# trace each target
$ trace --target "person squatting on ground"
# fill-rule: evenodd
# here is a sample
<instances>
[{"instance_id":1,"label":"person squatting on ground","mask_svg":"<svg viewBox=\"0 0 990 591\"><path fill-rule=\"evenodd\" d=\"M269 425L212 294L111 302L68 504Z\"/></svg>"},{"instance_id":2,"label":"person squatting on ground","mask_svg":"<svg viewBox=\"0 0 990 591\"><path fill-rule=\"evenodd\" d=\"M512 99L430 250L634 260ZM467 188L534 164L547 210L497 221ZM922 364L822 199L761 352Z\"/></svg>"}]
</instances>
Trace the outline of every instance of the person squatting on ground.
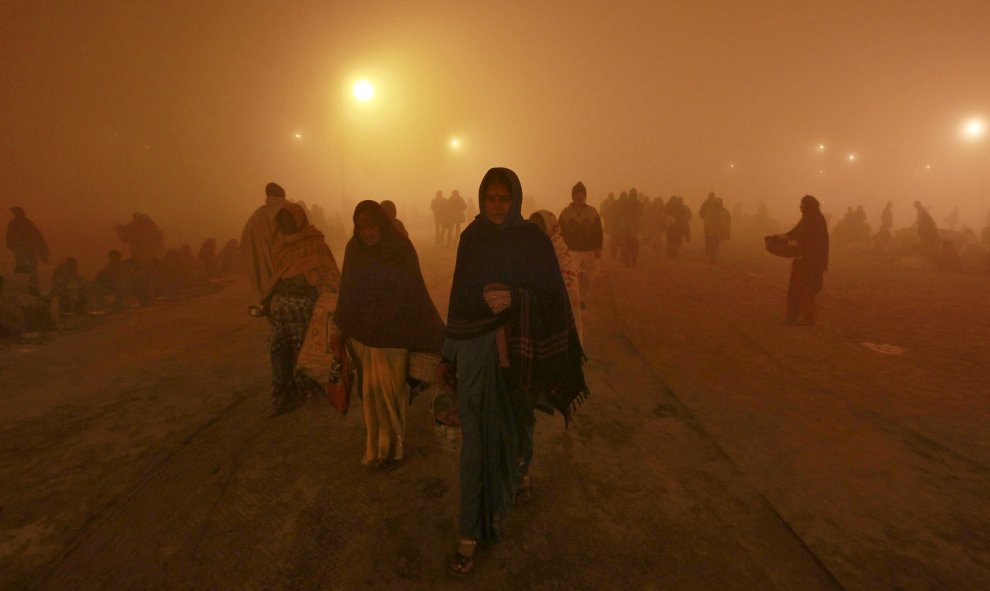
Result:
<instances>
[{"instance_id":1,"label":"person squatting on ground","mask_svg":"<svg viewBox=\"0 0 990 591\"><path fill-rule=\"evenodd\" d=\"M409 354L412 350L439 354L444 340L444 326L425 284L416 251L410 240L399 232L385 210L375 201L363 201L357 205L353 216L354 232L346 247L341 278L341 288L335 318L343 339L347 339L359 370L367 438L363 463L384 469L403 459L406 416L410 400L410 387L407 381Z\"/></svg>"},{"instance_id":2,"label":"person squatting on ground","mask_svg":"<svg viewBox=\"0 0 990 591\"><path fill-rule=\"evenodd\" d=\"M500 540L500 524L514 503L523 502L531 495L528 472L533 453L534 408L558 410L568 421L571 413L588 395L582 367L584 357L552 241L534 224L524 221L521 216L522 190L516 173L504 168L493 168L484 175L479 192L480 215L465 229L459 245L451 291L447 332L437 378L441 383L456 384L459 393L462 440L460 467L459 547L447 567L453 575L464 575L472 569L475 546Z\"/></svg>"},{"instance_id":3,"label":"person squatting on ground","mask_svg":"<svg viewBox=\"0 0 990 591\"><path fill-rule=\"evenodd\" d=\"M583 183L579 182L572 189L572 203L561 212L559 220L560 232L578 272L578 308L585 309L592 282L597 269L597 260L600 258L603 244L603 233L602 220L594 207L587 204L587 192ZM579 333L581 325L578 321Z\"/></svg>"},{"instance_id":4,"label":"person squatting on ground","mask_svg":"<svg viewBox=\"0 0 990 591\"><path fill-rule=\"evenodd\" d=\"M580 341L584 344L583 333L582 308L580 300L581 296L579 287L580 275L573 257L573 251L569 250L568 246L562 235L561 227L553 213L547 210L539 210L531 215L529 220L535 224L551 239L568 295Z\"/></svg>"},{"instance_id":5,"label":"person squatting on ground","mask_svg":"<svg viewBox=\"0 0 990 591\"><path fill-rule=\"evenodd\" d=\"M823 286L823 273L828 270L829 247L829 237L826 221L821 212L818 200L810 195L805 195L801 200L800 207L802 214L801 220L791 231L777 236L778 240L796 240L798 247L798 254L793 258L788 288L785 323L792 324L800 323L805 324L814 324L816 319L815 295L820 292Z\"/></svg>"}]
</instances>

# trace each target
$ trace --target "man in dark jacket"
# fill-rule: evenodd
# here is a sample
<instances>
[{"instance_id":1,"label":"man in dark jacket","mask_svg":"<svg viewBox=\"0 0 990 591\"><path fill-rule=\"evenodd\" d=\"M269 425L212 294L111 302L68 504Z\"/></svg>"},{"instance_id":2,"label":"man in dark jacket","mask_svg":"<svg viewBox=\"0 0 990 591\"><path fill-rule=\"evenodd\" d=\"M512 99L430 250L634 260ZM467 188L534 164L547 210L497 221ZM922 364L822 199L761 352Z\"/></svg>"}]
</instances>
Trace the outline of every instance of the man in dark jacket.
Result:
<instances>
[{"instance_id":1,"label":"man in dark jacket","mask_svg":"<svg viewBox=\"0 0 990 591\"><path fill-rule=\"evenodd\" d=\"M587 298L597 266L597 259L600 258L603 244L603 231L602 222L598 212L593 206L586 204L587 192L583 183L579 182L572 188L572 203L561 212L559 219L562 236L577 267L581 309L585 309Z\"/></svg>"}]
</instances>

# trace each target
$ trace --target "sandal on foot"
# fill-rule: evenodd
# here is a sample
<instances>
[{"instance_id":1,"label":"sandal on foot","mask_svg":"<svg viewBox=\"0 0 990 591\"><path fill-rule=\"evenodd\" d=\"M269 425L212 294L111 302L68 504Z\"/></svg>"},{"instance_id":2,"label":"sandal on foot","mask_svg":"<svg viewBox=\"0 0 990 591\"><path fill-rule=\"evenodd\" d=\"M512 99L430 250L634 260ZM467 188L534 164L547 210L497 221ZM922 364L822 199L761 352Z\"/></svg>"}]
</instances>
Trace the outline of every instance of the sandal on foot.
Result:
<instances>
[{"instance_id":1,"label":"sandal on foot","mask_svg":"<svg viewBox=\"0 0 990 591\"><path fill-rule=\"evenodd\" d=\"M458 576L465 576L473 569L473 555L477 545L477 540L465 538L460 540L458 549L454 554L448 565L448 570L451 575Z\"/></svg>"}]
</instances>

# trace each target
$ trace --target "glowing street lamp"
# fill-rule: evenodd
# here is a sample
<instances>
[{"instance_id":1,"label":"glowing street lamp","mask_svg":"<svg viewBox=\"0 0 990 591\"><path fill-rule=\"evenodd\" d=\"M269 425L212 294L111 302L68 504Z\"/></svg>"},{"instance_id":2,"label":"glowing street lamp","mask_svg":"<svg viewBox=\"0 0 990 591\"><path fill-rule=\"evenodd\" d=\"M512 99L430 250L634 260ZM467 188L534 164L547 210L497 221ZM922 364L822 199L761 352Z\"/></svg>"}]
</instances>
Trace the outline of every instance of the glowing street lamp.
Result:
<instances>
[{"instance_id":1,"label":"glowing street lamp","mask_svg":"<svg viewBox=\"0 0 990 591\"><path fill-rule=\"evenodd\" d=\"M980 118L972 118L963 123L962 129L962 133L964 137L970 140L975 140L983 137L986 133L986 122Z\"/></svg>"},{"instance_id":2,"label":"glowing street lamp","mask_svg":"<svg viewBox=\"0 0 990 591\"><path fill-rule=\"evenodd\" d=\"M356 100L360 102L369 102L374 98L375 92L374 86L370 81L362 79L355 82L352 89L352 92Z\"/></svg>"},{"instance_id":3,"label":"glowing street lamp","mask_svg":"<svg viewBox=\"0 0 990 591\"><path fill-rule=\"evenodd\" d=\"M824 144L819 144L817 148L819 152L824 152L826 147L825 146Z\"/></svg>"},{"instance_id":4,"label":"glowing street lamp","mask_svg":"<svg viewBox=\"0 0 990 591\"><path fill-rule=\"evenodd\" d=\"M294 138L297 140L301 140L303 138L302 134L297 132L297 133L294 134Z\"/></svg>"},{"instance_id":5,"label":"glowing street lamp","mask_svg":"<svg viewBox=\"0 0 990 591\"><path fill-rule=\"evenodd\" d=\"M455 137L450 140L450 148L455 151L460 149L461 147L461 141L460 139Z\"/></svg>"},{"instance_id":6,"label":"glowing street lamp","mask_svg":"<svg viewBox=\"0 0 990 591\"><path fill-rule=\"evenodd\" d=\"M848 157L847 157L850 162L852 162L856 160L856 155L854 154L849 154Z\"/></svg>"}]
</instances>

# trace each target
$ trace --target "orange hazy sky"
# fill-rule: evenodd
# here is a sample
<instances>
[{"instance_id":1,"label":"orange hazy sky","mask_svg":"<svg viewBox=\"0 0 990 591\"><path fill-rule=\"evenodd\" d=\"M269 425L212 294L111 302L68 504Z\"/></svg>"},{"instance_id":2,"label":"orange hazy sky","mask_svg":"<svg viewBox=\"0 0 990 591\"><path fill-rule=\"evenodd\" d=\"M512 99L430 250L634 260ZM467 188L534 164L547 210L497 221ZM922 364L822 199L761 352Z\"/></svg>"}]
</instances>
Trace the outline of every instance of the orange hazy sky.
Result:
<instances>
[{"instance_id":1,"label":"orange hazy sky","mask_svg":"<svg viewBox=\"0 0 990 591\"><path fill-rule=\"evenodd\" d=\"M335 210L347 199L392 198L402 208L423 207L437 189L473 195L484 169L496 165L513 167L540 204L564 204L574 181L583 180L595 200L633 186L651 195L681 194L696 204L710 189L752 208L759 197L784 216L794 212L800 194L817 193L834 213L862 202L874 217L888 198L900 206L899 226L910 223L909 202L917 198L933 206L937 218L957 205L971 224L980 224L990 202L990 140L964 141L959 128L969 116L990 116L990 2L460 2L428 0L414 3L362 2L6 2L1 12L2 205L24 205L34 219L88 225L102 236L133 211L150 212L175 239L194 240L211 233L232 237L263 198L263 183L277 179L291 195ZM376 85L376 99L359 105L350 94L350 84L364 76ZM461 150L450 149L452 137L461 138Z\"/></svg>"}]
</instances>

